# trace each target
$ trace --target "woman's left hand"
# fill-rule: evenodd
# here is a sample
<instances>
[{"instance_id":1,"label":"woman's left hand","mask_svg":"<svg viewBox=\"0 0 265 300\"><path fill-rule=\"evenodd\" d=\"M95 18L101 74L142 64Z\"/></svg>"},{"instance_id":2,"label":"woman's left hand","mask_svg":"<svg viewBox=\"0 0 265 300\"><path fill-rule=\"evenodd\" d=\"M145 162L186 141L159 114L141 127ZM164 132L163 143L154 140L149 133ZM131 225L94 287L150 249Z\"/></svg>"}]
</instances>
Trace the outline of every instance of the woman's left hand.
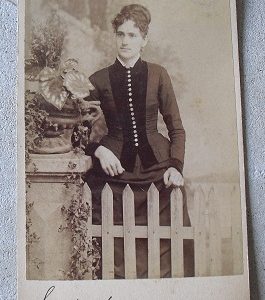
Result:
<instances>
[{"instance_id":1,"label":"woman's left hand","mask_svg":"<svg viewBox=\"0 0 265 300\"><path fill-rule=\"evenodd\" d=\"M167 188L171 186L176 187L183 186L184 184L184 180L182 175L176 168L172 167L171 167L167 169L167 170L164 174L164 182Z\"/></svg>"}]
</instances>

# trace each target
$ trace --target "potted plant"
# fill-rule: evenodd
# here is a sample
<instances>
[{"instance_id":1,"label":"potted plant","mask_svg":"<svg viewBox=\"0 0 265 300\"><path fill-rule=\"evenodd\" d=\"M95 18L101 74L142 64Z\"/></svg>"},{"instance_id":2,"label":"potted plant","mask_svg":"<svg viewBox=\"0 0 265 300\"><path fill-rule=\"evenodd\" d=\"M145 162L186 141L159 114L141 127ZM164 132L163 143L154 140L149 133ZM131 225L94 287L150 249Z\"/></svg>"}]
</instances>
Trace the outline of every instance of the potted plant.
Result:
<instances>
[{"instance_id":1,"label":"potted plant","mask_svg":"<svg viewBox=\"0 0 265 300\"><path fill-rule=\"evenodd\" d=\"M53 153L65 153L72 150L72 141L73 130L78 124L81 125L86 120L86 126L91 127L93 122L99 118L101 114L98 101L87 102L83 99L87 97L94 88L87 78L87 76L78 70L78 61L72 58L62 61L61 57L63 50L64 41L66 34L65 28L58 15L57 16L54 12L44 25L34 25L32 33L31 52L31 56L25 63L26 85L30 93L34 94L33 100L38 103L38 110L47 112L47 116L42 124L42 134L41 139L39 133L35 143L31 143L30 152L46 154Z\"/></svg>"}]
</instances>

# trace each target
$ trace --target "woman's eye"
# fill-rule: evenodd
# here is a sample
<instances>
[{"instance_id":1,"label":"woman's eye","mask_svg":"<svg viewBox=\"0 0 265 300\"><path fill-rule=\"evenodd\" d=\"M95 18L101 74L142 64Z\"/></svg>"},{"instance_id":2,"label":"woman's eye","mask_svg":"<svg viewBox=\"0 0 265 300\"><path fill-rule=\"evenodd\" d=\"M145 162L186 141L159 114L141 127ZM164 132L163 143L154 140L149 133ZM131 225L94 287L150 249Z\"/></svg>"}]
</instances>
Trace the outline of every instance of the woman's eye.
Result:
<instances>
[{"instance_id":1,"label":"woman's eye","mask_svg":"<svg viewBox=\"0 0 265 300\"><path fill-rule=\"evenodd\" d=\"M128 37L132 38L136 37L136 35L132 33L128 35L130 36Z\"/></svg>"}]
</instances>

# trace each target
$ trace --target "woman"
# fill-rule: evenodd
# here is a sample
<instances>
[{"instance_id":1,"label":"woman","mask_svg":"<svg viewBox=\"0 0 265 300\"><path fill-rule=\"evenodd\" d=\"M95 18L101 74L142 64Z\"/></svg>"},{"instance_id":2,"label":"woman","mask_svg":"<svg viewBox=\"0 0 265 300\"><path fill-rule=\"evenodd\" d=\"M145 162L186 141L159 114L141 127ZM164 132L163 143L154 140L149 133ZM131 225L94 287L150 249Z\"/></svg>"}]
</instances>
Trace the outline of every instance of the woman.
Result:
<instances>
[{"instance_id":1,"label":"woman","mask_svg":"<svg viewBox=\"0 0 265 300\"><path fill-rule=\"evenodd\" d=\"M100 100L102 110L105 117L108 133L99 143L91 143L86 149L86 154L93 157L93 168L87 175L87 184L92 187L93 201L93 222L99 224L101 220L100 213L100 192L107 181L110 185L114 194L114 224L122 224L122 192L126 184L130 184L134 192L135 202L136 225L147 225L147 203L146 198L148 189L153 181L160 193L160 225L170 225L169 195L173 188L183 186L184 182L182 177L185 143L185 134L171 82L167 72L163 67L142 60L140 55L147 42L148 29L151 19L149 11L141 5L133 4L122 8L112 22L116 38L116 43L118 55L114 64L97 72L89 78L95 88L92 92L89 100ZM136 239L137 265L137 278L147 278L147 239ZM115 278L124 278L123 239L115 238ZM170 240L161 240L161 277L170 277ZM157 131L158 110L160 110L168 130L170 141ZM185 259L185 276L193 276L193 266L192 255L189 255L189 260ZM184 209L184 226L190 226L186 203ZM186 250L192 252L192 245L185 243Z\"/></svg>"}]
</instances>

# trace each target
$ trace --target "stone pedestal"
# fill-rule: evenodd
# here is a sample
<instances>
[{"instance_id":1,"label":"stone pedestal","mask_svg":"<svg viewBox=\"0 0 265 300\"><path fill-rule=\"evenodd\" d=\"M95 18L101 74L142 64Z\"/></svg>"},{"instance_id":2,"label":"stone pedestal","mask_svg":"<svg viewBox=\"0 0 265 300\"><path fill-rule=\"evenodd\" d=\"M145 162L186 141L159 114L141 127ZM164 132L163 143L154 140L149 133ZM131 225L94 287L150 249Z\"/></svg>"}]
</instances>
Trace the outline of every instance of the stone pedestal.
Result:
<instances>
[{"instance_id":1,"label":"stone pedestal","mask_svg":"<svg viewBox=\"0 0 265 300\"><path fill-rule=\"evenodd\" d=\"M27 279L34 280L61 280L66 279L66 274L69 270L72 250L71 233L69 230L61 230L60 228L65 226L66 222L61 211L62 206L68 207L76 191L77 185L68 181L74 175L79 174L81 175L91 168L92 163L90 157L75 154L71 152L66 154L62 154L44 155L34 154L30 156L31 161L27 168L26 172L28 184L27 193L27 203L33 203L28 216L28 231L31 235L30 242L27 246Z\"/></svg>"}]
</instances>

